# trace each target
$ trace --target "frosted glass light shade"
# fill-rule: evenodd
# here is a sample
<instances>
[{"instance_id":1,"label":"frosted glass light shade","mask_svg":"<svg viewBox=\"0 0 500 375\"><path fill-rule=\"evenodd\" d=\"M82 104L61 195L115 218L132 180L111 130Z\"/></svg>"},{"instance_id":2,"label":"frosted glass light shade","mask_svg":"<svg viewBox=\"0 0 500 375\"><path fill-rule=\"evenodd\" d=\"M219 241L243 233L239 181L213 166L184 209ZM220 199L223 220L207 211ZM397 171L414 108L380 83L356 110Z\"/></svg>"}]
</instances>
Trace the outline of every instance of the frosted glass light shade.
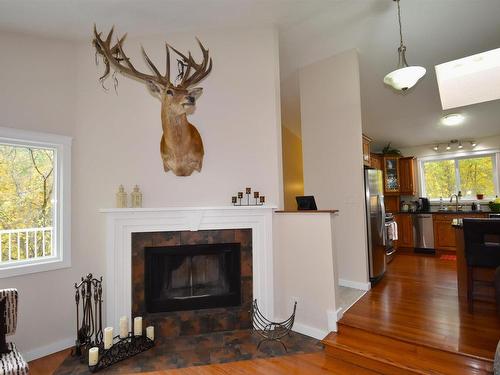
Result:
<instances>
[{"instance_id":1,"label":"frosted glass light shade","mask_svg":"<svg viewBox=\"0 0 500 375\"><path fill-rule=\"evenodd\" d=\"M409 89L415 85L426 73L426 69L424 67L416 66L409 66L402 68L398 69L388 74L384 78L384 83L392 87L397 90L401 91L405 91Z\"/></svg>"}]
</instances>

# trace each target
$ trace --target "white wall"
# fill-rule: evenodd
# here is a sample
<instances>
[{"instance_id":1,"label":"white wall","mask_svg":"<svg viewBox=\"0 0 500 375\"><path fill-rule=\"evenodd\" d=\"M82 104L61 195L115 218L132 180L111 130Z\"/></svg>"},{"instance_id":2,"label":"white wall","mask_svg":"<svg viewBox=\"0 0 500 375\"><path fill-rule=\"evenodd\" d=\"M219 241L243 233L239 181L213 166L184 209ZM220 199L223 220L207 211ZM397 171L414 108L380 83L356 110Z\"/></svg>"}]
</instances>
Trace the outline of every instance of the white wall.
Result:
<instances>
[{"instance_id":1,"label":"white wall","mask_svg":"<svg viewBox=\"0 0 500 375\"><path fill-rule=\"evenodd\" d=\"M190 49L199 57L194 35L199 35L215 60L213 71L201 85L205 89L190 120L199 130L203 139L206 153L202 172L189 177L177 177L163 172L159 149L161 133L160 103L148 93L144 85L119 75L118 96L112 89L106 94L98 82L103 66L96 68L90 42L77 44L0 33L0 82L0 126L46 131L73 136L72 227L72 268L0 280L0 287L17 287L20 293L20 311L18 331L14 339L20 349L31 358L71 345L74 339L75 320L72 283L88 272L100 275L105 273L104 220L98 212L98 208L113 207L118 184L124 184L129 192L134 184L139 184L144 193L144 207L199 205L228 205L233 194L249 185L267 196L269 203L282 205L281 138L279 100L279 74L277 36L273 29L201 32L169 36L169 42L182 51ZM164 37L140 39L159 68L164 66ZM139 41L130 39L125 48L138 67L145 67L139 54ZM112 88L111 80L106 84Z\"/></svg>"},{"instance_id":2,"label":"white wall","mask_svg":"<svg viewBox=\"0 0 500 375\"><path fill-rule=\"evenodd\" d=\"M69 43L4 33L0 33L0 109L0 126L48 132L72 136L74 132L76 95L75 82L75 61L76 47ZM0 288L11 287L18 288L20 297L18 329L14 339L21 350L27 352L53 344L71 345L74 328L74 299L72 289L72 282L76 281L80 274L91 269L85 261L84 255L74 251L73 268L27 275L0 280ZM74 227L74 232L80 232L86 229Z\"/></svg>"},{"instance_id":3,"label":"white wall","mask_svg":"<svg viewBox=\"0 0 500 375\"><path fill-rule=\"evenodd\" d=\"M337 269L336 258L336 250L334 246L333 229L338 223L338 218L329 213L276 213L273 218L274 253L275 315L277 320L284 320L290 316L294 302L298 301L294 330L301 333L322 339L331 331L336 329L336 304L335 300L337 283L336 276Z\"/></svg>"},{"instance_id":4,"label":"white wall","mask_svg":"<svg viewBox=\"0 0 500 375\"><path fill-rule=\"evenodd\" d=\"M362 139L360 91L358 58L356 50L353 50L310 64L300 70L301 125L302 129L304 169L304 190L306 195L315 195L319 209L339 209L340 213L335 227L336 249L338 257L339 278L346 281L366 284L368 281L366 243L366 229L363 190Z\"/></svg>"}]
</instances>

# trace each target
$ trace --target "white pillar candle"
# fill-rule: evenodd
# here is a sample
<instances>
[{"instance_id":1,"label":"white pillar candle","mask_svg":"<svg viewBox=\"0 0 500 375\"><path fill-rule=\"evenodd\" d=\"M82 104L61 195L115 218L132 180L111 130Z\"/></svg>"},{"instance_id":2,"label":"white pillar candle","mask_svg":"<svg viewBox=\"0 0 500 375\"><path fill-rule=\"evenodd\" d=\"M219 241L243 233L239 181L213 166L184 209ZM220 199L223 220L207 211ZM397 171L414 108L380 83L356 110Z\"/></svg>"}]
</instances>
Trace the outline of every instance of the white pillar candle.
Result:
<instances>
[{"instance_id":1,"label":"white pillar candle","mask_svg":"<svg viewBox=\"0 0 500 375\"><path fill-rule=\"evenodd\" d=\"M148 326L146 329L146 334L149 339L153 341L154 341L154 326Z\"/></svg>"},{"instance_id":2,"label":"white pillar candle","mask_svg":"<svg viewBox=\"0 0 500 375\"><path fill-rule=\"evenodd\" d=\"M128 337L129 330L128 317L126 316L122 316L120 319L119 326L120 324L120 338L124 338Z\"/></svg>"},{"instance_id":3,"label":"white pillar candle","mask_svg":"<svg viewBox=\"0 0 500 375\"><path fill-rule=\"evenodd\" d=\"M113 327L106 327L104 330L104 349L110 349L113 344Z\"/></svg>"},{"instance_id":4,"label":"white pillar candle","mask_svg":"<svg viewBox=\"0 0 500 375\"><path fill-rule=\"evenodd\" d=\"M89 366L93 366L97 365L98 360L98 356L99 348L97 347L93 347L91 348L90 348L88 353L89 357Z\"/></svg>"},{"instance_id":5,"label":"white pillar candle","mask_svg":"<svg viewBox=\"0 0 500 375\"><path fill-rule=\"evenodd\" d=\"M141 336L142 334L142 317L135 317L134 320L134 335L137 336Z\"/></svg>"}]
</instances>

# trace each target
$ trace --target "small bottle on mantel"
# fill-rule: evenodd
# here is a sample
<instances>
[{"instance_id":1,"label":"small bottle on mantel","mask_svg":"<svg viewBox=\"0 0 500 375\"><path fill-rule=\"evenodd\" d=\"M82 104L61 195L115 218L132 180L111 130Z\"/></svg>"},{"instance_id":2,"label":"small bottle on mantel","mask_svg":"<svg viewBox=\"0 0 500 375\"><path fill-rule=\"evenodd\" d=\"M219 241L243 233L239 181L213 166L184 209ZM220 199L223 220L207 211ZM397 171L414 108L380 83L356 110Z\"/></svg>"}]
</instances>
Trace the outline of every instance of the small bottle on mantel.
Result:
<instances>
[{"instance_id":1,"label":"small bottle on mantel","mask_svg":"<svg viewBox=\"0 0 500 375\"><path fill-rule=\"evenodd\" d=\"M139 188L138 185L135 185L131 194L131 207L134 208L138 208L142 207L142 193Z\"/></svg>"},{"instance_id":2,"label":"small bottle on mantel","mask_svg":"<svg viewBox=\"0 0 500 375\"><path fill-rule=\"evenodd\" d=\"M116 207L119 208L127 208L127 194L124 189L123 185L120 185L117 193L116 194Z\"/></svg>"}]
</instances>

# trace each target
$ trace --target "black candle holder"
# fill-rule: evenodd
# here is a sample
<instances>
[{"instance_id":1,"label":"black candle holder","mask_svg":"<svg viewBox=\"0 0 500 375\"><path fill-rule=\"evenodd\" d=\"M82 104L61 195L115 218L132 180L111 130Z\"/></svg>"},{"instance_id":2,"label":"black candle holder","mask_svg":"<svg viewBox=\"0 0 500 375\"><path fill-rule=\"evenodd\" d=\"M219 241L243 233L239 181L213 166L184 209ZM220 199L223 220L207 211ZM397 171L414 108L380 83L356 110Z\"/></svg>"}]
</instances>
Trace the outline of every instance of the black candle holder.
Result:
<instances>
[{"instance_id":1,"label":"black candle holder","mask_svg":"<svg viewBox=\"0 0 500 375\"><path fill-rule=\"evenodd\" d=\"M88 365L90 372L95 373L123 360L127 359L141 353L154 347L155 344L153 340L144 335L138 336L134 336L132 332L129 332L128 336L122 339L119 335L114 337L113 340L118 339L109 349L105 349L102 343L98 346L99 352L98 361L96 365ZM88 350L87 352L87 364L88 362Z\"/></svg>"},{"instance_id":2,"label":"black candle holder","mask_svg":"<svg viewBox=\"0 0 500 375\"><path fill-rule=\"evenodd\" d=\"M255 203L251 202L250 197L252 193L251 188L247 187L245 190L246 199L246 203L244 203L243 198L243 192L238 192L237 195L232 197L232 202L233 206L263 206L265 203L265 196L261 196L259 192L253 192L253 198L255 199Z\"/></svg>"}]
</instances>

